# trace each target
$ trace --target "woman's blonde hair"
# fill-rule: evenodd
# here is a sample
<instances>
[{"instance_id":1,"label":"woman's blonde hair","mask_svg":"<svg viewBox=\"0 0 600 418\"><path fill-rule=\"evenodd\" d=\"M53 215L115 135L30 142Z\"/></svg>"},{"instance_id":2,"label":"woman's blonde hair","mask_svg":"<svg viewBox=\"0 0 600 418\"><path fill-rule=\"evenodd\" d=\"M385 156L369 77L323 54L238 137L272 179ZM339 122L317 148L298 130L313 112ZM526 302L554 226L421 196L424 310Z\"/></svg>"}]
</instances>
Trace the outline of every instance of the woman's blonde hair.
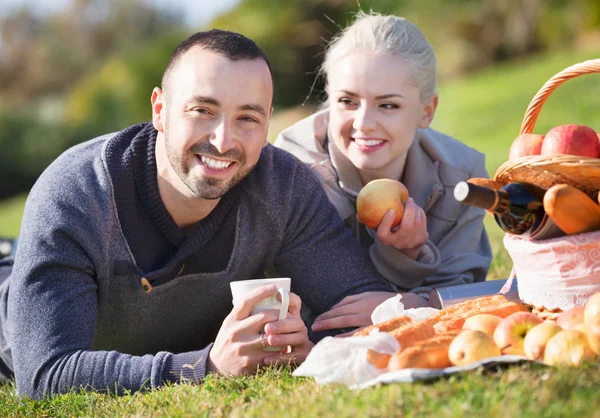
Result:
<instances>
[{"instance_id":1,"label":"woman's blonde hair","mask_svg":"<svg viewBox=\"0 0 600 418\"><path fill-rule=\"evenodd\" d=\"M327 82L331 69L336 62L350 54L357 52L376 54L388 53L399 57L408 65L412 72L414 82L421 91L421 97L423 101L427 100L435 93L436 85L436 59L432 47L418 27L404 18L391 15L382 15L374 12L366 13L361 11L356 16L356 20L331 41L326 51L321 70Z\"/></svg>"}]
</instances>

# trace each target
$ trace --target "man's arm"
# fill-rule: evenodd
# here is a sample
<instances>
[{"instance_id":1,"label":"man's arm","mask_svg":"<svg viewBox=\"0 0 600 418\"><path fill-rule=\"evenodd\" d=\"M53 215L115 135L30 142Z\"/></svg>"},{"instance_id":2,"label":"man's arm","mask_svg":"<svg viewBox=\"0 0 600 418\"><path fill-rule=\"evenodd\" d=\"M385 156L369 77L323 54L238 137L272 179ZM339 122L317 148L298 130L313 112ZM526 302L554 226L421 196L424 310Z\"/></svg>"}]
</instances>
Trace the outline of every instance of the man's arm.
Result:
<instances>
[{"instance_id":1,"label":"man's arm","mask_svg":"<svg viewBox=\"0 0 600 418\"><path fill-rule=\"evenodd\" d=\"M392 292L391 287L375 269L369 259L367 252L352 235L346 227L315 177L303 164L299 163L295 167L295 172L290 175L290 191L287 195L288 200L280 204L285 211L285 223L283 232L283 248L276 260L275 267L279 274L291 277L293 290L299 294L305 304L316 314L321 314L347 296L369 291Z\"/></svg>"}]
</instances>

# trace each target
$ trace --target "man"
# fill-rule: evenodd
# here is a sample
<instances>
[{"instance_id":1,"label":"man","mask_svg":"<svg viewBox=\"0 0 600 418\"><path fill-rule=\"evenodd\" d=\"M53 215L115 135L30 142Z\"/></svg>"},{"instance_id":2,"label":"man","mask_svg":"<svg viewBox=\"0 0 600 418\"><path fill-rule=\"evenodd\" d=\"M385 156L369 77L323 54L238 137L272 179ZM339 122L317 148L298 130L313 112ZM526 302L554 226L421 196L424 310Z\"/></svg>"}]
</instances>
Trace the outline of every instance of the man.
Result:
<instances>
[{"instance_id":1,"label":"man","mask_svg":"<svg viewBox=\"0 0 600 418\"><path fill-rule=\"evenodd\" d=\"M20 239L12 275L0 288L0 374L6 379L14 372L19 395L35 398L62 393L80 387L118 392L157 387L168 381L202 380L207 373L238 375L256 371L258 367L290 360L303 361L312 345L299 314L301 299L313 311L321 314L348 295L369 291L390 291L348 232L312 174L297 160L266 142L273 88L268 59L254 42L236 33L214 30L193 35L175 50L163 76L162 87L151 92L152 123L138 125L83 143L69 150L49 166L32 189L25 208ZM275 311L250 315L258 301L277 292L274 287L262 287L232 308L229 282L261 277L270 266L293 281L288 318L279 322ZM262 351L265 345L291 346L291 352L275 353Z\"/></svg>"}]
</instances>

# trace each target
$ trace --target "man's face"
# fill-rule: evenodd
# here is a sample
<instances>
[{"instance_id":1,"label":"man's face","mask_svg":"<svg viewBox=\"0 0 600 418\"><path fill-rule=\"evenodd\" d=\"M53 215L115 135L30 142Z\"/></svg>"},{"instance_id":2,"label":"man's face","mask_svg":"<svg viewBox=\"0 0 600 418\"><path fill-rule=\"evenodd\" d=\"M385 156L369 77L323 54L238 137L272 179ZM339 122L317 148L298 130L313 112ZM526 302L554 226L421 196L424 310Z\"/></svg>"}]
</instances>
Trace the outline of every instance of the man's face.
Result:
<instances>
[{"instance_id":1,"label":"man's face","mask_svg":"<svg viewBox=\"0 0 600 418\"><path fill-rule=\"evenodd\" d=\"M171 167L165 174L166 179L177 187L181 181L194 196L203 199L218 199L245 177L257 163L262 149L267 143L268 124L271 113L272 83L267 64L262 60L248 60L232 61L221 55L194 46L178 59L168 78L166 92L156 89L152 96L154 125L164 137L164 149L157 147L157 160L161 153L165 153Z\"/></svg>"}]
</instances>

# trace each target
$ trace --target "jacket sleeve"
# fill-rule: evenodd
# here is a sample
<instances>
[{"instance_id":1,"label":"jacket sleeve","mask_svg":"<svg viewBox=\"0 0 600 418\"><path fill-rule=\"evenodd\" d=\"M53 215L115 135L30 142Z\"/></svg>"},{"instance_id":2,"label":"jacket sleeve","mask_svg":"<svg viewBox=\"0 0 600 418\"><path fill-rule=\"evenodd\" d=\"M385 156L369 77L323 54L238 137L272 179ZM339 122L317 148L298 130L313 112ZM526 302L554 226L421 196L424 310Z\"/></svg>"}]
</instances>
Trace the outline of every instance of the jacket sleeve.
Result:
<instances>
[{"instance_id":1,"label":"jacket sleeve","mask_svg":"<svg viewBox=\"0 0 600 418\"><path fill-rule=\"evenodd\" d=\"M182 367L187 363L196 364L196 375L204 376L206 362L198 359L206 359L210 346L197 352L173 355L167 352L137 356L115 351L93 351L97 309L96 263L101 261L90 256L94 233L102 226L93 205L83 205L65 200L64 195L72 195L73 189L66 181L47 180L47 176L32 189L27 202L22 223L19 247L10 281L10 290L8 300L8 324L16 385L19 396L38 399L80 389L89 389L119 393L160 386L165 381L174 381L185 377L179 372L190 369ZM79 198L85 200L85 190L79 190ZM97 241L95 247L99 248L104 245ZM89 213L81 211L85 206Z\"/></svg>"},{"instance_id":2,"label":"jacket sleeve","mask_svg":"<svg viewBox=\"0 0 600 418\"><path fill-rule=\"evenodd\" d=\"M381 274L397 287L398 291L403 292L409 291L428 299L432 288L456 285L485 280L492 258L492 252L483 222L485 212L481 209L465 205L460 210L458 218L454 224L437 244L428 241L418 258L414 260L395 248L384 244L374 235L374 242L370 248L370 256L373 263ZM489 177L482 162L480 166L474 170L471 177Z\"/></svg>"}]
</instances>

